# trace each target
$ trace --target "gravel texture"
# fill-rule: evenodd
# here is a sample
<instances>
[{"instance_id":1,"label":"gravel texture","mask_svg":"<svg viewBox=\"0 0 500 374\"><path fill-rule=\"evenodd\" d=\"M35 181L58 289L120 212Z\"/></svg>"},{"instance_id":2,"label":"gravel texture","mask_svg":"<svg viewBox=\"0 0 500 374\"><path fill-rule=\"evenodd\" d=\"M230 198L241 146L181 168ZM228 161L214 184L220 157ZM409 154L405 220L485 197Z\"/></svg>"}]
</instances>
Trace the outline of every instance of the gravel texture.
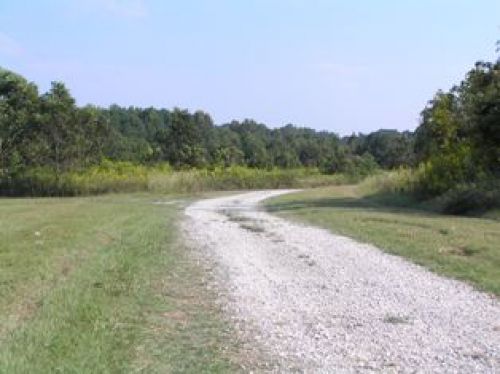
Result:
<instances>
[{"instance_id":1,"label":"gravel texture","mask_svg":"<svg viewBox=\"0 0 500 374\"><path fill-rule=\"evenodd\" d=\"M262 211L258 204L261 200L290 191L260 191L198 201L187 208L183 228L186 239L210 271L212 280L209 285L216 288L225 311L241 337L259 352L266 352L256 371L336 372L471 373L500 373L500 304L495 297L476 291L466 284L438 276L398 257L386 254L374 247L324 230L292 223Z\"/></svg>"}]
</instances>

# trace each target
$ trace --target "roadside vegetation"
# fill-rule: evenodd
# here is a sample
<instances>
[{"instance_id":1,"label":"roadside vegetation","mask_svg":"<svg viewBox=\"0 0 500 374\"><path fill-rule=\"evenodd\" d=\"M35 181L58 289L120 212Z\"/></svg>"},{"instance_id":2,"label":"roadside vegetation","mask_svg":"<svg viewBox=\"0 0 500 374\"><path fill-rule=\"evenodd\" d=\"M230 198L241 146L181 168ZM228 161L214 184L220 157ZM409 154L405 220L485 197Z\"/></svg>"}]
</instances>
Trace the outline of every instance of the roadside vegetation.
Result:
<instances>
[{"instance_id":1,"label":"roadside vegetation","mask_svg":"<svg viewBox=\"0 0 500 374\"><path fill-rule=\"evenodd\" d=\"M36 86L17 74L0 68L0 194L14 196L65 196L134 191L173 192L291 187L312 187L331 184L354 183L381 170L397 170L379 186L424 202L440 200L443 212L457 214L479 213L500 206L500 62L478 62L459 84L446 92L440 90L422 111L420 125L414 132L387 130L341 137L334 133L288 125L274 130L252 120L215 125L208 113L200 111L192 113L185 110L110 106L106 109L92 106L78 107L64 83L54 82L48 92L40 94Z\"/></svg>"},{"instance_id":2,"label":"roadside vegetation","mask_svg":"<svg viewBox=\"0 0 500 374\"><path fill-rule=\"evenodd\" d=\"M434 213L438 207L429 203L424 204L403 194L371 193L370 182L357 185L336 186L308 190L274 198L267 201L267 209L283 217L313 224L376 246L390 253L404 257L437 273L465 281L483 290L500 296L500 247L498 243L500 239L500 221L485 217L463 217Z\"/></svg>"},{"instance_id":3,"label":"roadside vegetation","mask_svg":"<svg viewBox=\"0 0 500 374\"><path fill-rule=\"evenodd\" d=\"M0 205L0 345L0 373L41 373L62 372L95 373L142 372L215 372L232 371L231 354L224 350L231 340L230 333L203 282L200 271L186 256L186 252L178 241L177 219L181 201L169 197L146 194L123 194L89 198L2 199Z\"/></svg>"},{"instance_id":4,"label":"roadside vegetation","mask_svg":"<svg viewBox=\"0 0 500 374\"><path fill-rule=\"evenodd\" d=\"M462 82L447 92L439 91L422 112L420 125L416 130L414 136L414 151L415 163L413 168L401 168L389 178L385 177L379 184L380 192L394 192L407 194L420 201L439 205L443 213L460 214L480 214L491 209L500 208L500 61L493 63L479 61Z\"/></svg>"},{"instance_id":5,"label":"roadside vegetation","mask_svg":"<svg viewBox=\"0 0 500 374\"><path fill-rule=\"evenodd\" d=\"M149 165L140 165L129 162L114 162L105 160L98 165L79 171L67 171L57 176L49 169L41 167L33 168L26 172L17 176L9 188L4 189L4 193L13 195L74 196L93 195L114 192L130 192L147 191L157 193L197 193L206 191L252 189L265 189L295 187L315 187L336 184L343 184L360 180L361 176L357 174L336 174L332 175L324 174L315 168L285 169L263 169L240 166L204 168L200 169L193 168L184 170L175 170L167 164Z\"/></svg>"}]
</instances>

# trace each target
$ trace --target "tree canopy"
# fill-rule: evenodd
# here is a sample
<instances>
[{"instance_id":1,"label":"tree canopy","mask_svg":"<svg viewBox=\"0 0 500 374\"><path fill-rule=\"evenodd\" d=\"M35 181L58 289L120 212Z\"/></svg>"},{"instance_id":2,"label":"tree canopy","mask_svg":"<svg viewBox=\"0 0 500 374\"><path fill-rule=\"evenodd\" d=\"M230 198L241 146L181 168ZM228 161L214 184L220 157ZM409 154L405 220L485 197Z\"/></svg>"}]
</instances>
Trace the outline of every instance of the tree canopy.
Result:
<instances>
[{"instance_id":1,"label":"tree canopy","mask_svg":"<svg viewBox=\"0 0 500 374\"><path fill-rule=\"evenodd\" d=\"M500 178L500 62L492 62L478 62L461 83L446 92L440 90L422 111L420 126L414 131L379 130L368 134L355 134L341 138L337 134L288 124L279 128L272 128L250 119L216 125L208 113L202 111L190 112L180 108L166 109L111 106L107 108L91 106L79 107L63 82L53 82L48 92L40 94L36 85L13 72L0 68L0 179L10 180L32 168L47 168L57 175L65 172L84 169L107 160L116 161L127 161L139 164L169 163L174 169L240 165L255 168L282 168L313 167L327 173L358 171L365 175L377 168L392 169L403 167L419 167L423 172L422 182L428 194L439 194L459 184Z\"/></svg>"},{"instance_id":2,"label":"tree canopy","mask_svg":"<svg viewBox=\"0 0 500 374\"><path fill-rule=\"evenodd\" d=\"M69 91L62 82L54 82L48 92L39 95L37 86L15 73L2 69L0 73L0 166L3 176L11 176L24 169L35 166L50 167L58 173L95 164L104 159L150 164L166 162L176 168L242 165L250 167L271 168L317 167L326 172L344 171L363 162L373 168L378 165L389 168L407 164L411 134L388 131L356 136L362 144L353 148L352 143L331 132L322 132L289 124L283 127L272 129L263 124L250 119L215 125L209 114L202 111L190 112L179 108L165 109L111 106L107 109L92 106L78 107Z\"/></svg>"}]
</instances>

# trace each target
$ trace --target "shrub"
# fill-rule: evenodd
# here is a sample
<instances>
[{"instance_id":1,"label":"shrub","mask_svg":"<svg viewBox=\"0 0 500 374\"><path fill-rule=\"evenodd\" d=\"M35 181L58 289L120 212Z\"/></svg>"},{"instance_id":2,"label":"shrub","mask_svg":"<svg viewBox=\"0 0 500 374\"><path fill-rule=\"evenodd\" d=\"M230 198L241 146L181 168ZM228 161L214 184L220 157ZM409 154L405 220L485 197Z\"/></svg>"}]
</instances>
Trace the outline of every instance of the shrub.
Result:
<instances>
[{"instance_id":1,"label":"shrub","mask_svg":"<svg viewBox=\"0 0 500 374\"><path fill-rule=\"evenodd\" d=\"M427 174L429 170L427 165L422 165L417 169L400 169L396 171L388 172L382 172L367 178L359 185L359 191L364 195L386 194L403 195L412 199L417 203L423 206L449 214L481 213L494 208L500 208L500 180L491 178L478 182L462 183L437 189L434 191L440 191L445 190L435 196L429 192L431 190L427 184L432 178ZM440 181L436 181L435 187L440 185Z\"/></svg>"},{"instance_id":2,"label":"shrub","mask_svg":"<svg viewBox=\"0 0 500 374\"><path fill-rule=\"evenodd\" d=\"M453 214L481 213L494 208L500 207L500 185L499 181L495 182L490 181L489 183L477 184L473 183L469 184L463 184L451 189L436 199L441 209L444 213Z\"/></svg>"}]
</instances>

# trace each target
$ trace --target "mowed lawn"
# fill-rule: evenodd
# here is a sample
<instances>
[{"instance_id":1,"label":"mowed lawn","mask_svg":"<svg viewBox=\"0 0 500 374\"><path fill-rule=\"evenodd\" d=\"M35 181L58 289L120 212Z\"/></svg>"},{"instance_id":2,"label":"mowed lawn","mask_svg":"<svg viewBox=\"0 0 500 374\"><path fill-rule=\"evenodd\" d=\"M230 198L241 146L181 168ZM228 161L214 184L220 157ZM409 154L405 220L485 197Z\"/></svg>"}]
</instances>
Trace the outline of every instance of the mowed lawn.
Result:
<instances>
[{"instance_id":1,"label":"mowed lawn","mask_svg":"<svg viewBox=\"0 0 500 374\"><path fill-rule=\"evenodd\" d=\"M337 186L309 190L282 196L268 200L266 204L268 210L286 218L298 220L320 226L339 234L351 237L360 241L373 244L390 253L408 258L412 261L440 274L466 281L482 290L500 295L500 220L442 215L415 209L400 199L362 195L358 186Z\"/></svg>"},{"instance_id":2,"label":"mowed lawn","mask_svg":"<svg viewBox=\"0 0 500 374\"><path fill-rule=\"evenodd\" d=\"M133 194L82 198L0 199L0 373L65 373L184 372L220 372L232 370L230 354L222 348L228 344L230 334L213 302L213 295L207 292L200 271L187 256L178 239L178 222L183 202L163 196Z\"/></svg>"}]
</instances>

